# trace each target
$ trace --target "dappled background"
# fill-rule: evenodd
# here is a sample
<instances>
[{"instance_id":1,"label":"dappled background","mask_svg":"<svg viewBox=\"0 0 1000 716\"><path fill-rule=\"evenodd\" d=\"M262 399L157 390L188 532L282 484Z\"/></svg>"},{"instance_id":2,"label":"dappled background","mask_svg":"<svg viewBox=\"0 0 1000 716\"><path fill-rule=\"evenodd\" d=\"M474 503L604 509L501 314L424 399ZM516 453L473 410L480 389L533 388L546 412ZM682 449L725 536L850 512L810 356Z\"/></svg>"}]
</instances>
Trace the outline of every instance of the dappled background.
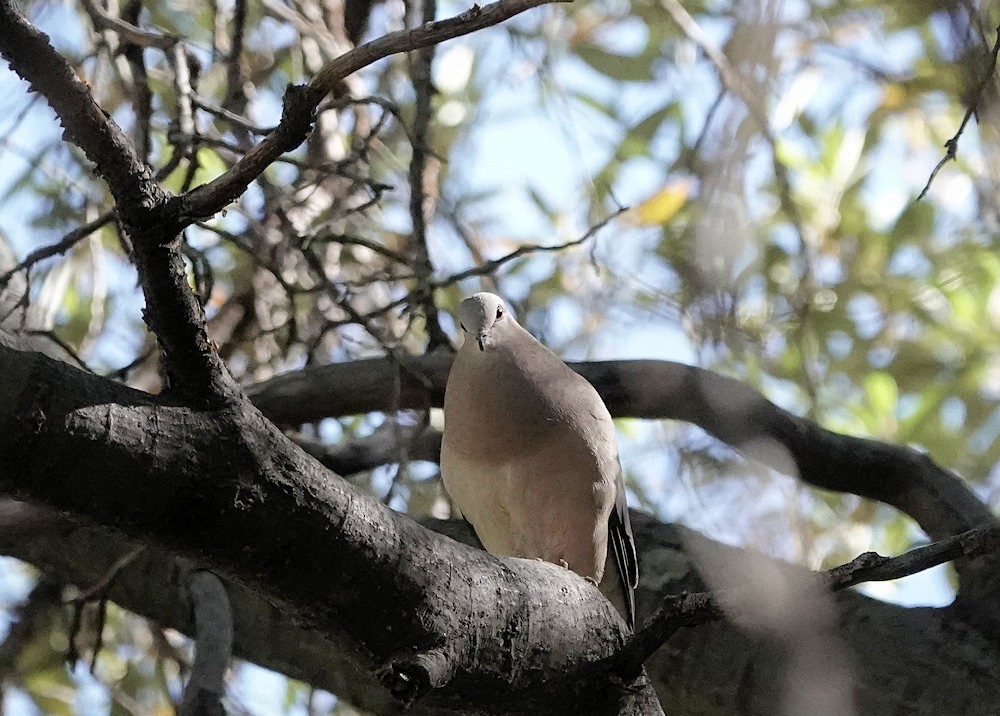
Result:
<instances>
[{"instance_id":1,"label":"dappled background","mask_svg":"<svg viewBox=\"0 0 1000 716\"><path fill-rule=\"evenodd\" d=\"M486 289L507 297L528 329L566 359L662 358L692 363L742 379L782 406L842 432L917 446L966 478L991 507L1000 502L1000 312L998 86L993 71L1000 11L989 2L609 1L543 7L509 23L410 57L393 56L348 79L339 94L323 105L310 141L269 169L225 214L186 230L184 251L216 345L246 386L306 365L444 349L457 336L451 314L464 295ZM102 106L127 132L170 189L180 192L216 177L278 121L285 85L304 81L357 40L365 3L260 1L110 3L25 2L24 11L77 64ZM141 321L142 296L106 188L62 137L48 106L7 71L0 78L0 321L29 329L55 354L145 390L162 390L155 346ZM814 568L842 563L868 548L897 553L923 538L910 519L861 498L817 491L741 458L687 424L622 420L619 434L633 505L723 540ZM0 676L9 713L164 713L179 691L187 644L179 635L109 606L93 675L87 673L95 643L81 628L78 666L66 671L75 593L39 582L29 567L8 559L0 564ZM378 432L398 444L396 463L348 476L401 511L448 516L435 464L412 459L409 440L442 419L435 411L366 415L289 428L303 442L338 444ZM241 663L233 674L233 711L315 713L343 710L330 695ZM374 4L361 40L467 9L455 2L421 5ZM878 596L907 603L942 604L951 600L947 571L943 569L874 588ZM954 160L934 171L961 127ZM65 620L42 607L63 601ZM150 32L124 34L117 19Z\"/></svg>"}]
</instances>

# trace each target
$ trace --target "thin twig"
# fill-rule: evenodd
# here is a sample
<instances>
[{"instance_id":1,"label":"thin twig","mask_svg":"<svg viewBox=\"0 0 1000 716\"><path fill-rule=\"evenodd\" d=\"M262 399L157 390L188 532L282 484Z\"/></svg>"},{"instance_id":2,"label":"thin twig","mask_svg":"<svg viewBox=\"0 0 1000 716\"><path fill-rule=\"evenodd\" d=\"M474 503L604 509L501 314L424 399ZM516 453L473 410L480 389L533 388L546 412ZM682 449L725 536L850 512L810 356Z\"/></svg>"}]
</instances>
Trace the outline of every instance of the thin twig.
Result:
<instances>
[{"instance_id":1,"label":"thin twig","mask_svg":"<svg viewBox=\"0 0 1000 716\"><path fill-rule=\"evenodd\" d=\"M138 557L146 549L146 545L138 545L117 559L99 580L85 590L78 596L69 601L74 602L82 602L90 600L106 592L121 571Z\"/></svg>"},{"instance_id":2,"label":"thin twig","mask_svg":"<svg viewBox=\"0 0 1000 716\"><path fill-rule=\"evenodd\" d=\"M213 181L194 189L183 196L179 220L186 224L212 216L239 196L277 157L302 143L312 128L314 114L319 103L347 77L357 71L393 54L407 52L469 34L497 24L528 10L552 2L552 0L500 0L484 6L476 5L455 17L428 23L420 27L393 32L359 46L341 55L323 67L306 87L289 87L283 102L283 117L275 131L254 147L229 170Z\"/></svg>"},{"instance_id":3,"label":"thin twig","mask_svg":"<svg viewBox=\"0 0 1000 716\"><path fill-rule=\"evenodd\" d=\"M231 111L223 107L216 106L197 96L193 96L192 101L193 105L205 112L226 120L237 127L251 133L259 135L265 135L273 131L274 127L261 127L254 124L246 118Z\"/></svg>"},{"instance_id":4,"label":"thin twig","mask_svg":"<svg viewBox=\"0 0 1000 716\"><path fill-rule=\"evenodd\" d=\"M994 73L1000 53L1000 25L996 29L997 35L991 54L992 59L988 69L984 74L977 87L961 123L955 135L945 142L946 153L934 168L930 174L926 184L914 201L919 201L924 198L929 191L932 183L943 166L948 162L956 159L959 141L968 123L975 113L982 98L987 84Z\"/></svg>"},{"instance_id":5,"label":"thin twig","mask_svg":"<svg viewBox=\"0 0 1000 716\"><path fill-rule=\"evenodd\" d=\"M581 237L559 244L551 245L523 244L513 251L499 258L484 262L478 266L467 269L431 283L432 288L440 288L468 278L492 273L505 264L527 254L549 252L557 252L583 244L590 239L599 231L616 218L628 210L628 207L622 207L592 226Z\"/></svg>"},{"instance_id":6,"label":"thin twig","mask_svg":"<svg viewBox=\"0 0 1000 716\"><path fill-rule=\"evenodd\" d=\"M128 22L116 17L111 16L96 0L83 0L84 7L95 26L99 29L112 31L119 35L122 40L130 44L142 47L153 47L163 49L169 48L177 42L177 38L171 35L143 30Z\"/></svg>"},{"instance_id":7,"label":"thin twig","mask_svg":"<svg viewBox=\"0 0 1000 716\"><path fill-rule=\"evenodd\" d=\"M902 578L961 557L969 557L990 552L996 552L1000 546L1000 522L979 527L914 549L895 557L886 557L873 552L865 552L850 562L830 569L822 573L832 591L838 591L864 582L885 581Z\"/></svg>"},{"instance_id":8,"label":"thin twig","mask_svg":"<svg viewBox=\"0 0 1000 716\"><path fill-rule=\"evenodd\" d=\"M29 268L40 261L53 256L63 254L85 238L114 219L114 212L106 212L93 220L73 230L56 243L42 247L33 251L22 261L0 276L0 287L4 286L15 273Z\"/></svg>"}]
</instances>

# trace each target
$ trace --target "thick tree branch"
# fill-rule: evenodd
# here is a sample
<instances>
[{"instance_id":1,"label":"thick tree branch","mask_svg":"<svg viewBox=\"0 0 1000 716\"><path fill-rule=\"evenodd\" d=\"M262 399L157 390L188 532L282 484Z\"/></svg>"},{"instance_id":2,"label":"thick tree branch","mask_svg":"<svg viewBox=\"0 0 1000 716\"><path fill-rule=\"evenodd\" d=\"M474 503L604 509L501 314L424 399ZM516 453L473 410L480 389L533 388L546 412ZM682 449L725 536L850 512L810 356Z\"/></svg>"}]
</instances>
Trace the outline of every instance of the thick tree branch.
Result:
<instances>
[{"instance_id":1,"label":"thick tree branch","mask_svg":"<svg viewBox=\"0 0 1000 716\"><path fill-rule=\"evenodd\" d=\"M994 520L990 511L958 477L937 465L929 457L910 448L835 433L780 408L749 386L706 370L667 361L633 361L570 363L573 368L595 385L613 416L682 420L694 423L724 442L771 467L822 488L859 495L894 506L915 519L933 540L943 539ZM434 354L411 359L402 370L385 358L314 367L277 377L247 389L252 401L267 415L281 424L297 424L329 417L392 409L440 407L452 357ZM958 564L961 575L966 565Z\"/></svg>"},{"instance_id":2,"label":"thick tree branch","mask_svg":"<svg viewBox=\"0 0 1000 716\"><path fill-rule=\"evenodd\" d=\"M834 433L778 407L754 389L738 381L696 367L668 361L634 360L568 364L595 385L613 416L658 419L678 419L697 424L716 437L768 465L820 487L855 494L891 504L914 517L933 538L940 539L990 521L992 514L959 479L922 454L904 447ZM371 359L314 367L281 375L246 389L252 401L272 420L287 425L318 421L322 418L393 409L421 409L441 405L452 357L444 353L411 358L402 368L388 359ZM765 437L784 450L766 450Z\"/></svg>"},{"instance_id":3,"label":"thick tree branch","mask_svg":"<svg viewBox=\"0 0 1000 716\"><path fill-rule=\"evenodd\" d=\"M428 693L407 694L437 707L505 708L538 712L567 707L579 712L594 703L617 709L620 699L634 700L628 713L644 713L657 704L649 688L609 688L603 659L621 647L628 634L611 606L589 583L561 567L531 560L499 559L429 531L333 476L293 446L248 403L203 413L179 407L37 355L0 345L0 490L98 522L142 542L165 546L261 593L292 620L317 631L395 684L402 678L420 684L413 659L445 650L451 680ZM100 466L81 479L81 466Z\"/></svg>"},{"instance_id":4,"label":"thick tree branch","mask_svg":"<svg viewBox=\"0 0 1000 716\"><path fill-rule=\"evenodd\" d=\"M958 626L952 609L909 609L876 601L849 590L839 595L841 634L854 653L860 713L890 713L901 703L913 704L905 677L919 681L924 694L920 703L927 713L977 712L999 701L990 660L999 658L995 642ZM751 640L725 619L688 629L678 629L651 661L660 696L674 714L697 712L710 702L717 713L738 713L749 692L754 692L752 713L778 713L781 694L777 685L783 665L781 653L764 640ZM235 654L327 690L373 714L394 712L388 691L375 680L374 672L355 660L356 654L318 631L296 622L293 612L275 608L267 596L236 581L226 580L234 617ZM29 532L20 532L0 521L0 552L31 562L57 583L93 584L109 571L118 555L131 552L136 546L122 535L39 508L21 507L0 501L0 520L4 513L31 513ZM161 624L194 634L190 611L175 597L192 565L151 546L121 571L108 592L117 604ZM647 514L632 512L645 577L639 591L641 608L647 614L671 594L683 594L694 612L705 587L684 555L684 545L692 538L689 531L661 524ZM475 541L467 525L458 521L427 520L430 528L471 544ZM101 465L84 465L77 478L86 481ZM961 694L953 690L958 673L963 677ZM718 545L740 559L741 551ZM424 713L418 702L413 713Z\"/></svg>"},{"instance_id":5,"label":"thick tree branch","mask_svg":"<svg viewBox=\"0 0 1000 716\"><path fill-rule=\"evenodd\" d=\"M0 0L0 53L10 64L11 69L44 95L63 125L65 138L82 149L112 193L120 223L132 241L134 261L146 299L144 318L157 337L164 353L170 387L193 405L207 406L219 404L235 391L224 367L208 341L203 312L187 282L186 269L177 248L181 228L168 193L156 182L148 165L138 157L130 141L114 121L96 103L88 87L67 60L53 49L45 35L32 26L14 6L12 0Z\"/></svg>"}]
</instances>

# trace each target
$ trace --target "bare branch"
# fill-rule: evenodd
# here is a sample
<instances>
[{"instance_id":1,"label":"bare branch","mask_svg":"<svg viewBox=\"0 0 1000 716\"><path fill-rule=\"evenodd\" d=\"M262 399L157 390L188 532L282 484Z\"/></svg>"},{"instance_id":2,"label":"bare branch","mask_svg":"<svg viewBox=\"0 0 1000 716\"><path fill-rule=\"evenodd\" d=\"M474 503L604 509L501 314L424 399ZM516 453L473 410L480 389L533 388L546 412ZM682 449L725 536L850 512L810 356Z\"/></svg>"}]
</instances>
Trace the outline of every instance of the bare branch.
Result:
<instances>
[{"instance_id":1,"label":"bare branch","mask_svg":"<svg viewBox=\"0 0 1000 716\"><path fill-rule=\"evenodd\" d=\"M399 459L401 449L405 447L407 457L411 460L438 462L441 439L440 432L423 426L405 427L387 423L370 435L361 439L345 441L332 445L304 436L293 436L293 441L327 468L342 476L347 476L395 462Z\"/></svg>"},{"instance_id":2,"label":"bare branch","mask_svg":"<svg viewBox=\"0 0 1000 716\"><path fill-rule=\"evenodd\" d=\"M414 302L425 317L429 351L442 346L450 348L451 344L441 326L430 280L433 270L427 244L427 225L432 216L438 192L436 166L439 161L430 154L431 97L434 91L431 74L431 67L434 56L434 45L416 50L410 57L410 74L415 93L415 103L412 136L412 152L408 177L410 193L409 208L412 230L411 241L415 255L412 267L417 277L417 285L414 291ZM437 5L436 0L411 0L411 11L418 25L434 21Z\"/></svg>"},{"instance_id":3,"label":"bare branch","mask_svg":"<svg viewBox=\"0 0 1000 716\"><path fill-rule=\"evenodd\" d=\"M862 583L894 580L915 574L952 560L994 554L1000 549L1000 521L989 524L922 547L916 548L896 557L885 557L873 552L865 552L850 562L815 574L829 590L836 592ZM726 612L719 603L722 593L701 592L668 596L653 615L644 623L618 657L622 674L633 673L680 628L690 627L725 618Z\"/></svg>"},{"instance_id":4,"label":"bare branch","mask_svg":"<svg viewBox=\"0 0 1000 716\"><path fill-rule=\"evenodd\" d=\"M628 207L620 207L616 211L592 226L582 235L576 239L553 245L523 244L513 251L499 258L483 262L476 266L433 282L432 287L437 288L447 286L470 277L491 274L508 262L525 255L536 253L546 253L557 252L580 245L586 242L612 221L628 210Z\"/></svg>"},{"instance_id":5,"label":"bare branch","mask_svg":"<svg viewBox=\"0 0 1000 716\"><path fill-rule=\"evenodd\" d=\"M832 590L837 591L866 582L893 580L908 576L956 559L996 553L1000 550L1000 522L994 522L930 544L916 548L896 557L886 557L873 552L865 552L848 563L826 570L823 574Z\"/></svg>"},{"instance_id":6,"label":"bare branch","mask_svg":"<svg viewBox=\"0 0 1000 716\"><path fill-rule=\"evenodd\" d=\"M855 494L890 504L914 518L933 539L942 539L992 521L992 513L957 476L940 467L929 457L910 448L834 433L809 420L783 410L748 385L703 369L669 361L637 360L573 363L569 365L595 385L614 417L678 419L697 424L714 436L760 462L819 487ZM248 388L248 394L260 409L279 424L299 424L331 417L383 410L441 406L451 356L434 354L410 359L397 393L392 389L395 364L382 358L315 367L285 374ZM431 388L411 377L419 373Z\"/></svg>"},{"instance_id":7,"label":"bare branch","mask_svg":"<svg viewBox=\"0 0 1000 716\"><path fill-rule=\"evenodd\" d=\"M946 153L934 168L929 176L926 184L914 201L919 201L925 197L938 173L946 163L957 158L958 143L968 123L976 112L979 104L984 94L987 84L994 74L1000 52L1000 25L996 31L996 40L992 49L992 58L988 68L985 72L974 92L964 117L955 135L945 142Z\"/></svg>"},{"instance_id":8,"label":"bare branch","mask_svg":"<svg viewBox=\"0 0 1000 716\"><path fill-rule=\"evenodd\" d=\"M655 713L655 696L647 684L610 684L603 660L624 645L628 630L593 585L563 567L531 560L501 559L431 532L332 475L292 445L273 426L245 404L218 410L192 410L160 397L143 394L36 354L29 356L5 344L0 338L0 472L3 488L13 495L84 517L144 544L153 543L211 565L215 572L256 591L286 615L352 653L358 668L421 682L414 668L446 642L448 664L439 673L457 676L427 693L415 694L427 708L496 708L547 713L564 707L581 714L590 703L608 704L631 695L646 704L646 713ZM100 466L79 480L81 465Z\"/></svg>"},{"instance_id":9,"label":"bare branch","mask_svg":"<svg viewBox=\"0 0 1000 716\"><path fill-rule=\"evenodd\" d=\"M144 319L156 335L166 355L165 364L170 388L188 399L192 404L217 405L235 392L235 387L208 339L203 311L188 284L185 267L176 245L179 229L174 204L166 191L156 182L151 170L116 123L98 105L85 82L65 58L52 47L46 36L30 24L9 0L0 0L0 54L9 61L11 69L44 95L64 127L64 138L80 147L112 191L120 224L132 240L133 258L146 299Z\"/></svg>"},{"instance_id":10,"label":"bare branch","mask_svg":"<svg viewBox=\"0 0 1000 716\"><path fill-rule=\"evenodd\" d=\"M289 86L284 99L282 119L275 131L249 151L228 171L208 184L196 188L184 195L182 200L181 219L185 224L210 217L234 200L281 154L298 146L311 130L316 109L320 102L347 76L385 57L426 47L498 24L527 10L549 3L554 0L500 0L482 7L476 5L458 16L428 23L418 28L393 32L352 49L329 63L305 86Z\"/></svg>"},{"instance_id":11,"label":"bare branch","mask_svg":"<svg viewBox=\"0 0 1000 716\"><path fill-rule=\"evenodd\" d=\"M195 655L189 680L185 687L183 701L177 713L181 716L222 716L225 712L221 702L224 691L224 678L232 655L233 633L233 619L227 592L220 579L209 571L200 570L193 573L188 580L188 594L191 600L195 629Z\"/></svg>"},{"instance_id":12,"label":"bare branch","mask_svg":"<svg viewBox=\"0 0 1000 716\"><path fill-rule=\"evenodd\" d=\"M84 7L97 28L114 32L125 42L141 47L153 47L163 49L167 49L177 42L177 37L143 30L130 23L109 14L105 8L101 6L98 0L83 0Z\"/></svg>"},{"instance_id":13,"label":"bare branch","mask_svg":"<svg viewBox=\"0 0 1000 716\"><path fill-rule=\"evenodd\" d=\"M114 219L113 212L107 212L93 220L71 231L56 243L42 247L33 251L24 259L9 270L0 275L0 288L6 285L12 275L20 271L31 267L38 262L56 255L63 254L92 233L98 230Z\"/></svg>"},{"instance_id":14,"label":"bare branch","mask_svg":"<svg viewBox=\"0 0 1000 716\"><path fill-rule=\"evenodd\" d=\"M64 138L81 148L110 188L125 223L142 226L153 219L149 212L166 200L166 194L153 179L150 169L136 154L133 146L117 124L108 117L94 99L86 83L66 60L53 49L46 36L30 24L10 0L0 0L0 23L5 29L0 35L0 54L9 62L11 69L45 96L61 121L65 131Z\"/></svg>"}]
</instances>

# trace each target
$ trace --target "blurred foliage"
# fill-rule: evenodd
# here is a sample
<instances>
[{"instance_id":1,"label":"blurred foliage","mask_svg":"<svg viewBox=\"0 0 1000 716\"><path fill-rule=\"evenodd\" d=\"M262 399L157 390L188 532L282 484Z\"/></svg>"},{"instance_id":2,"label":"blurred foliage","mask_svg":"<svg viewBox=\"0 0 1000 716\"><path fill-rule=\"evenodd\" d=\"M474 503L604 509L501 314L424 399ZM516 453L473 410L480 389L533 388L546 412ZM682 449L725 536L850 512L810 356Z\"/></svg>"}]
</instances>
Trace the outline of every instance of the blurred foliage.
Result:
<instances>
[{"instance_id":1,"label":"blurred foliage","mask_svg":"<svg viewBox=\"0 0 1000 716\"><path fill-rule=\"evenodd\" d=\"M446 314L473 290L496 290L515 303L527 328L568 357L637 355L689 360L748 381L780 404L841 431L915 445L973 482L995 505L1000 457L1000 313L998 89L991 55L1000 9L982 0L692 2L605 0L541 9L501 27L438 48L421 204L430 221L426 237L413 236L409 170L417 112L409 58L393 57L357 74L323 106L309 142L274 165L230 209L183 236L193 284L204 300L213 337L235 374L248 384L303 365L425 349L428 319L454 329ZM180 82L173 52L129 47L76 6L47 1L25 2L25 11L79 67L101 105L131 135L171 191L183 191L221 174L278 119L285 85L305 80L346 47L332 2L249 3L241 26L237 3L128 2L120 13L144 28L181 37L191 86ZM52 337L92 369L149 391L160 389L155 352L141 322L139 290L104 187L74 148L65 145L47 107L6 72L0 118L0 226L19 259L95 220L98 228L16 275L28 281L18 325ZM739 460L694 429L623 422L623 454L636 497L661 514L814 566L844 561L873 546L899 552L917 538L913 527L890 510L849 496L815 493ZM60 665L67 637L62 619L48 619L3 672L4 682L44 712L156 713L177 698L183 648L145 622L111 608L95 674L107 690L96 708L80 704L83 682ZM403 462L355 478L398 509L446 511L431 466ZM369 434L388 420L413 425L427 416L368 415L328 421L302 429L329 442ZM488 275L461 273L527 245L572 242L625 205L632 208L578 249L520 255ZM293 682L275 700L287 714L345 709ZM923 200L915 201L971 103L978 112ZM375 6L367 38L401 27L407 14L397 3ZM449 2L439 16L465 9Z\"/></svg>"}]
</instances>

